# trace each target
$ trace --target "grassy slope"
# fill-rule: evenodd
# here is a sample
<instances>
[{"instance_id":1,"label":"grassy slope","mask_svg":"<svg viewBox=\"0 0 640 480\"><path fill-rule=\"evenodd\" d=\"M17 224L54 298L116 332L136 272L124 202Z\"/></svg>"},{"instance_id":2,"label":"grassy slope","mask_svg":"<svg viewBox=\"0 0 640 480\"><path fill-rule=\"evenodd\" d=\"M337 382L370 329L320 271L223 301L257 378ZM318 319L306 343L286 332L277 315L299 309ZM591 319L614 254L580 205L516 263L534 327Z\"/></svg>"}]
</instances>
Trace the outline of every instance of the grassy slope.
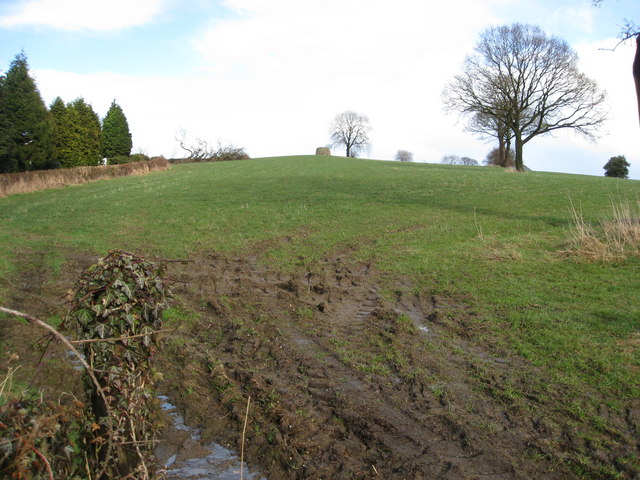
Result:
<instances>
[{"instance_id":1,"label":"grassy slope","mask_svg":"<svg viewBox=\"0 0 640 480\"><path fill-rule=\"evenodd\" d=\"M285 157L238 162L182 165L143 177L130 177L0 199L0 276L10 276L18 267L18 259L31 252L43 256L51 267L59 267L70 249L102 254L114 248L178 258L200 251L219 251L247 255L258 245L266 260L285 270L313 263L330 251L348 250L359 259L371 261L387 275L409 277L418 287L434 293L464 296L499 342L549 370L556 381L579 391L599 390L614 409L640 393L638 378L640 354L635 347L640 330L640 260L631 259L613 264L593 264L563 255L571 222L570 202L579 205L586 219L594 221L609 209L610 201L638 201L640 182L546 173L512 174L499 169L379 162L341 158ZM595 397L593 404L566 404L580 417L597 418Z\"/></svg>"}]
</instances>

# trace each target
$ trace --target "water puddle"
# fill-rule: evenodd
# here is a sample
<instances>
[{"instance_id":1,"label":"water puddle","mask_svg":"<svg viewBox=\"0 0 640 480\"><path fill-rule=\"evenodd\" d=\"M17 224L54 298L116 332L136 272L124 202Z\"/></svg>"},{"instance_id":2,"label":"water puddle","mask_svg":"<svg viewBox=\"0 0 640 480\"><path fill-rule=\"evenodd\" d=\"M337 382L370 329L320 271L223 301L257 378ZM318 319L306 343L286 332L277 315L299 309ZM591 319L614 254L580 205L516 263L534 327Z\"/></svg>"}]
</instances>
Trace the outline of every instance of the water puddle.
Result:
<instances>
[{"instance_id":1,"label":"water puddle","mask_svg":"<svg viewBox=\"0 0 640 480\"><path fill-rule=\"evenodd\" d=\"M169 402L168 397L161 395L160 399L162 408L172 420L172 424L166 427L162 440L156 448L155 452L167 480L205 479L210 480L240 480L241 463L238 454L216 443L202 444L201 439L201 431L186 425L182 416L173 405ZM242 462L243 478L249 480L266 480L266 478L257 473L248 470L246 463Z\"/></svg>"}]
</instances>

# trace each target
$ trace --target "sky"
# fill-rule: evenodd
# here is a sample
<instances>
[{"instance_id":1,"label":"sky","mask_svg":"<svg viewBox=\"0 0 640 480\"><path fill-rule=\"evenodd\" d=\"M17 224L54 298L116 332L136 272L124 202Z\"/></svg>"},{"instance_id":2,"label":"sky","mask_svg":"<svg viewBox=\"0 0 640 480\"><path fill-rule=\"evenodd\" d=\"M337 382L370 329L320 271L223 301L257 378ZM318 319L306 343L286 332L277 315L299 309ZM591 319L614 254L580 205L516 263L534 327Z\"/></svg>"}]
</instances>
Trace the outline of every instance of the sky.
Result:
<instances>
[{"instance_id":1,"label":"sky","mask_svg":"<svg viewBox=\"0 0 640 480\"><path fill-rule=\"evenodd\" d=\"M640 179L640 132L631 67L635 51L634 40L615 47L625 18L640 24L639 0L605 0L598 9L590 0L108 0L0 0L0 71L6 71L15 56L24 50L41 95L48 106L59 95L66 103L82 96L102 118L114 99L122 108L129 122L135 152L170 157L186 156L175 138L182 130L190 144L200 138L217 147L218 142L243 147L251 157L314 154L317 147L329 144L329 125L337 114L350 110L369 117L371 148L363 157L391 161L399 149L412 151L415 161L437 163L446 155L466 156L482 161L494 146L465 131L465 120L443 111L442 90L462 68L465 56L471 53L482 32L489 27L517 22L538 25L548 34L565 39L580 56L579 68L608 92L609 119L594 143L568 130L534 139L524 147L525 165L534 170L603 176L603 165L614 155L625 155L630 164L630 178ZM344 156L344 149L336 147L332 153Z\"/></svg>"}]
</instances>

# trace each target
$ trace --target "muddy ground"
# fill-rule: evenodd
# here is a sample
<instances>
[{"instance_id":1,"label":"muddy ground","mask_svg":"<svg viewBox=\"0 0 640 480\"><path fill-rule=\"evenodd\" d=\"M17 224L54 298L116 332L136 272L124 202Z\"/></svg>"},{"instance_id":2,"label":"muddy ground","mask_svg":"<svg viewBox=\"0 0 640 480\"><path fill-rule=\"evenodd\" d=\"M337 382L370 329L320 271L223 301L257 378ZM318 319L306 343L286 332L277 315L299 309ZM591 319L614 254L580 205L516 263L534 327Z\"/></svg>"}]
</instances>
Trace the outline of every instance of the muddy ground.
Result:
<instances>
[{"instance_id":1,"label":"muddy ground","mask_svg":"<svg viewBox=\"0 0 640 480\"><path fill-rule=\"evenodd\" d=\"M356 262L346 253L329 256L313 267L286 274L265 266L257 257L202 256L187 263L170 263L168 269L175 297L167 324L175 330L164 337L156 365L165 377L156 387L184 412L187 423L202 430L203 439L240 449L247 405L250 398L245 436L245 458L251 467L271 479L511 479L640 478L637 462L629 461L640 454L640 401L617 413L602 407L601 415L609 420L607 428L595 428L566 413L560 406L572 393L552 385L543 372L505 349L474 313L469 301L431 296L415 289L410 282L388 277L371 266ZM58 275L45 270L37 257L26 255L25 268L1 285L15 308L42 315L60 308L62 300L82 269L97 260L88 256L73 257ZM41 354L33 342L41 333L11 320L0 320L0 334L5 351L20 356L19 360L5 356L0 367L18 363L29 364ZM62 351L38 368L23 367L21 375L50 393L71 388L72 370L59 368L65 361Z\"/></svg>"}]
</instances>

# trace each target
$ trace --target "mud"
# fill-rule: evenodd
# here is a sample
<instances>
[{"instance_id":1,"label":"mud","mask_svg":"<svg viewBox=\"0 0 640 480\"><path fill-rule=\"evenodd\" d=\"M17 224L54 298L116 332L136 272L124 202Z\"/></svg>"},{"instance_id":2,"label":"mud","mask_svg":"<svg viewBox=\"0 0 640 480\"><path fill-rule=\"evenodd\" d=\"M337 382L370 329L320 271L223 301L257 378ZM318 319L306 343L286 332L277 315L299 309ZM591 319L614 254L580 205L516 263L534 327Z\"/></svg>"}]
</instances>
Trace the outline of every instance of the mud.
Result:
<instances>
[{"instance_id":1,"label":"mud","mask_svg":"<svg viewBox=\"0 0 640 480\"><path fill-rule=\"evenodd\" d=\"M211 455L203 447L213 442L239 453L248 400L249 412L244 438L247 467L269 479L509 479L640 478L639 457L640 400L617 411L602 405L601 416L607 419L607 427L595 427L567 413L561 404L579 394L554 385L544 372L506 349L473 312L469 301L429 295L406 280L386 276L371 265L355 262L346 251L294 272L284 273L264 265L257 257L200 256L188 264L170 263L169 273L174 284L173 331L165 335L155 366L165 377L157 386L183 414L185 423L198 431L197 441L175 428L165 429L163 462L175 455L175 461ZM9 284L0 286L8 294L13 307L44 315L57 307L81 271L96 258L77 256L63 266L61 275L39 269L35 258ZM42 335L11 320L0 320L3 351L38 359L32 344ZM69 387L73 369L51 368L53 373L43 385L52 390Z\"/></svg>"},{"instance_id":2,"label":"mud","mask_svg":"<svg viewBox=\"0 0 640 480\"><path fill-rule=\"evenodd\" d=\"M634 428L596 434L610 442L606 447L588 443L589 428L558 412L556 402L568 392L556 391L540 370L501 348L464 301L430 296L416 291L411 284L386 277L369 265L353 262L347 255L327 258L311 270L288 275L272 271L255 259L207 257L175 270L176 294L185 308L197 311L200 317L186 322L166 343L163 369L168 377L165 386L173 401L185 412L187 422L201 427L205 436L239 449L246 399L252 400L246 439L248 461L271 479L531 479L565 479L591 475L595 478L609 478L601 473L613 466L629 478L637 478L632 466L617 465L617 458L638 454ZM580 473L577 464L583 456L592 456Z\"/></svg>"}]
</instances>

